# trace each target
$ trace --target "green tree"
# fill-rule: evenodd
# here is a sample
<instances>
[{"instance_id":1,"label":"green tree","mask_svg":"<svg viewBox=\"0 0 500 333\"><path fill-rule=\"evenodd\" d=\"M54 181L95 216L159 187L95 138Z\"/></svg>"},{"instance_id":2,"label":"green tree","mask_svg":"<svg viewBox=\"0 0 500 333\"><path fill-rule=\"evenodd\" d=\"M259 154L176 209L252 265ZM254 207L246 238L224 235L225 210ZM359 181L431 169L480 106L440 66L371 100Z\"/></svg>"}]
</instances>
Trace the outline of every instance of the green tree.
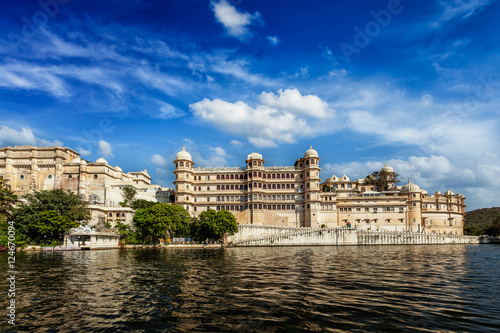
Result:
<instances>
[{"instance_id":1,"label":"green tree","mask_svg":"<svg viewBox=\"0 0 500 333\"><path fill-rule=\"evenodd\" d=\"M4 183L2 178L0 178L0 222L3 218L4 219L6 220L10 218L15 204L16 204L18 200L17 195L16 195L9 189L4 186Z\"/></svg>"},{"instance_id":2,"label":"green tree","mask_svg":"<svg viewBox=\"0 0 500 333\"><path fill-rule=\"evenodd\" d=\"M485 231L486 234L490 236L500 236L500 217L497 217L490 227L488 227Z\"/></svg>"},{"instance_id":3,"label":"green tree","mask_svg":"<svg viewBox=\"0 0 500 333\"><path fill-rule=\"evenodd\" d=\"M335 192L335 188L334 190L333 186L323 186L322 191L323 192Z\"/></svg>"},{"instance_id":4,"label":"green tree","mask_svg":"<svg viewBox=\"0 0 500 333\"><path fill-rule=\"evenodd\" d=\"M381 172L375 171L366 176L363 182L363 185L371 185L375 187L376 191L380 192L389 190L396 183L400 182L399 175L394 173L394 174L383 171Z\"/></svg>"},{"instance_id":5,"label":"green tree","mask_svg":"<svg viewBox=\"0 0 500 333\"><path fill-rule=\"evenodd\" d=\"M182 206L178 205L163 203L158 203L149 208L141 209L137 210L133 219L136 230L142 240L149 243L154 243L157 239L172 236L180 237L189 235L190 231L190 227L192 220L187 211Z\"/></svg>"},{"instance_id":6,"label":"green tree","mask_svg":"<svg viewBox=\"0 0 500 333\"><path fill-rule=\"evenodd\" d=\"M234 215L228 211L224 210L218 212L210 209L201 213L193 224L192 229L192 235L196 241L204 241L208 239L218 241L224 238L225 234L233 235L239 230Z\"/></svg>"},{"instance_id":7,"label":"green tree","mask_svg":"<svg viewBox=\"0 0 500 333\"><path fill-rule=\"evenodd\" d=\"M133 200L131 207L132 208L135 210L149 208L155 205L156 203L157 202L150 201L143 199Z\"/></svg>"},{"instance_id":8,"label":"green tree","mask_svg":"<svg viewBox=\"0 0 500 333\"><path fill-rule=\"evenodd\" d=\"M87 203L77 195L69 191L64 191L60 189L54 190L35 191L24 196L24 202L20 203L13 213L12 218L16 223L16 233L18 232L24 236L28 242L37 242L41 239L37 237L34 230L46 230L43 225L55 227L55 232L44 231L44 239L54 241L59 240L59 225L65 226L76 225L73 223L66 223L68 220L77 224L81 221L85 221L89 219L89 212L87 208ZM54 212L58 215L67 219L55 219L53 213L47 213L47 211ZM57 237L52 239L46 239L49 237ZM41 224L37 228L36 224Z\"/></svg>"},{"instance_id":9,"label":"green tree","mask_svg":"<svg viewBox=\"0 0 500 333\"><path fill-rule=\"evenodd\" d=\"M78 222L71 220L68 216L61 215L57 212L52 210L47 210L39 213L28 225L28 236L31 242L35 244L49 245L62 239L63 234L70 229L79 225Z\"/></svg>"},{"instance_id":10,"label":"green tree","mask_svg":"<svg viewBox=\"0 0 500 333\"><path fill-rule=\"evenodd\" d=\"M133 187L127 186L122 189L122 195L124 199L124 201L119 203L121 204L119 205L126 207L131 207L137 193L137 190Z\"/></svg>"}]
</instances>

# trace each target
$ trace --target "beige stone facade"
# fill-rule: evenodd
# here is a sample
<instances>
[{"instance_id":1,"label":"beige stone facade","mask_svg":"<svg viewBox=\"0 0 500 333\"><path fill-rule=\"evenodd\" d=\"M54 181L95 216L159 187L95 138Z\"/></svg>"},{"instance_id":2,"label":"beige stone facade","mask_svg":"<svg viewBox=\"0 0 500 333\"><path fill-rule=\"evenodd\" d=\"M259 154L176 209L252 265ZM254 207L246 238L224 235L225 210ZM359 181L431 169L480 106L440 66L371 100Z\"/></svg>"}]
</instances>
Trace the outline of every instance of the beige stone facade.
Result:
<instances>
[{"instance_id":1,"label":"beige stone facade","mask_svg":"<svg viewBox=\"0 0 500 333\"><path fill-rule=\"evenodd\" d=\"M319 154L311 148L304 153L304 158L298 158L292 166L265 166L265 161L260 153L250 153L245 161L245 167L224 168L213 168L195 167L190 154L184 149L178 153L175 160L175 202L182 205L194 216L209 209L219 210L224 209L232 212L239 224L270 225L296 227L320 227L323 223L326 227L347 226L370 230L389 231L405 231L427 233L463 234L463 218L465 211L465 196L448 191L429 196L427 192L409 181L406 185L400 187L390 182L388 191L376 192L372 186L364 184L363 179L351 181L346 175L341 177L333 176L322 183L319 177ZM387 165L381 170L386 174L394 174L394 170ZM327 186L331 191L325 192Z\"/></svg>"},{"instance_id":2,"label":"beige stone facade","mask_svg":"<svg viewBox=\"0 0 500 333\"><path fill-rule=\"evenodd\" d=\"M134 187L137 191L136 199L143 199L156 202L168 202L173 190L169 188L163 188L159 185L151 184L151 178L146 170L124 173L119 166L113 167L102 157L93 162L88 162L81 158L77 152L69 148L59 147L16 146L0 148L0 175L4 180L5 184L15 193L21 196L35 190L45 190L58 189L69 190L79 195L90 204L92 215L91 223L94 224L98 221L113 222L118 220L117 216L118 212L122 221L130 224L133 214L133 210L121 207L119 203L123 200L122 191L123 187Z\"/></svg>"}]
</instances>

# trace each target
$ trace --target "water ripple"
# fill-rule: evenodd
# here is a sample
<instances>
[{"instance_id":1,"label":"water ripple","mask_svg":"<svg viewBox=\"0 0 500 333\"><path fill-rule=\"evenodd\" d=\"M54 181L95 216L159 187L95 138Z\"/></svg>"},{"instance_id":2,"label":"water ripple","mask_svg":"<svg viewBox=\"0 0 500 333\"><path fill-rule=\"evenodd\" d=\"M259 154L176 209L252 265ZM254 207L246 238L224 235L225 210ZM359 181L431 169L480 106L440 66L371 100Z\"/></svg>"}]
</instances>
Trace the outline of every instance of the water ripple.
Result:
<instances>
[{"instance_id":1,"label":"water ripple","mask_svg":"<svg viewBox=\"0 0 500 333\"><path fill-rule=\"evenodd\" d=\"M496 245L454 245L450 246L382 246L328 247L241 248L219 249L117 250L82 252L17 253L16 265L19 272L16 280L17 294L18 332L300 332L304 331L347 332L499 332L500 325L500 247ZM0 293L9 290L6 281L6 253L0 255ZM12 328L4 321L0 323L0 330L7 331Z\"/></svg>"}]
</instances>

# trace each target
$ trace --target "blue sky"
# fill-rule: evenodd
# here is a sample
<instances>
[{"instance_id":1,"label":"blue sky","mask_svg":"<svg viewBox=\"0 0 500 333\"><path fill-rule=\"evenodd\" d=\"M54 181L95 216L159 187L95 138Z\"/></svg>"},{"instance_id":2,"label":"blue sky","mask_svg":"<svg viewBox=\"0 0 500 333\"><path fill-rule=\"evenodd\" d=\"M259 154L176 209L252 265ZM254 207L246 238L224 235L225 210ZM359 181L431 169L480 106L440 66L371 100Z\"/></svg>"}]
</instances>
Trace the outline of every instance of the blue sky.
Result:
<instances>
[{"instance_id":1,"label":"blue sky","mask_svg":"<svg viewBox=\"0 0 500 333\"><path fill-rule=\"evenodd\" d=\"M239 0L207 1L93 1L44 0L38 1L1 1L0 9L0 146L22 144L66 146L76 150L85 158L93 161L102 156L125 171L148 170L154 183L173 187L173 157L185 145L198 166L243 166L246 154L256 151L264 155L267 165L291 165L312 145L321 154L322 180L333 175L361 178L388 162L406 181L407 177L431 193L448 189L465 194L470 209L500 205L499 107L500 71L500 2L487 0L415 1L261 1Z\"/></svg>"}]
</instances>

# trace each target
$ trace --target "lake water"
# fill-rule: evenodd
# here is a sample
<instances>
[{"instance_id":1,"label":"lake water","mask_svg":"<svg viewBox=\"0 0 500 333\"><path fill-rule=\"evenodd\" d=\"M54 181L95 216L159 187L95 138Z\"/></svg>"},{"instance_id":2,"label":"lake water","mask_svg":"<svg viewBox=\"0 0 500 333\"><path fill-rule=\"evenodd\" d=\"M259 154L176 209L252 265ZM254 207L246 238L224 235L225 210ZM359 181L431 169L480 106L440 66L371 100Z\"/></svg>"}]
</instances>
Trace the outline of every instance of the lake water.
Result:
<instances>
[{"instance_id":1,"label":"lake water","mask_svg":"<svg viewBox=\"0 0 500 333\"><path fill-rule=\"evenodd\" d=\"M14 329L6 321L7 253L0 253L0 290L2 297L0 331L37 332L286 332L313 331L352 332L376 331L387 332L500 332L500 245L484 245L377 246L323 247L278 247L214 249L112 250L81 252L25 252L16 254L17 324Z\"/></svg>"}]
</instances>

